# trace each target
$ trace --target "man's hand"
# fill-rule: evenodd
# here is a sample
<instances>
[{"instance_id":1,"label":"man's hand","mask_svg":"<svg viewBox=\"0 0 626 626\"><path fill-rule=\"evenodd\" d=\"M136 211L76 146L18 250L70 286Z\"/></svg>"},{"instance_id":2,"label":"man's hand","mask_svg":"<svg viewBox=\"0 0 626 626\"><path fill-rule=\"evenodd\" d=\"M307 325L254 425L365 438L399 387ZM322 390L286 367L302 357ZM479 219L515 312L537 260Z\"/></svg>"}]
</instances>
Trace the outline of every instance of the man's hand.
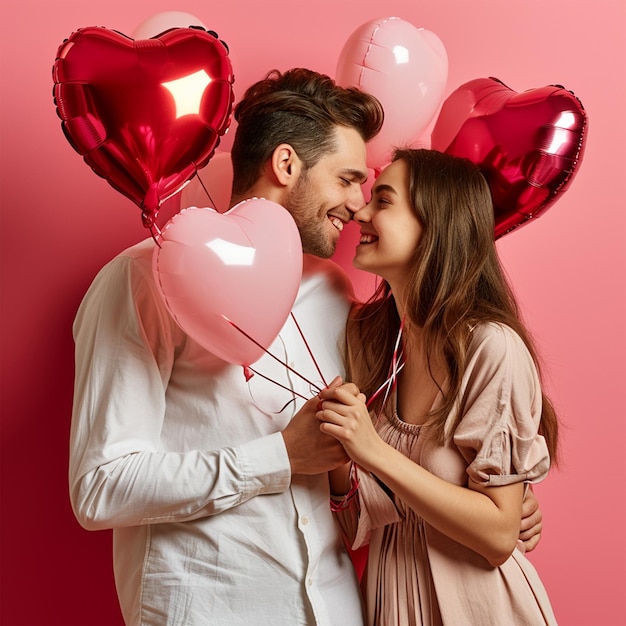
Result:
<instances>
[{"instance_id":1,"label":"man's hand","mask_svg":"<svg viewBox=\"0 0 626 626\"><path fill-rule=\"evenodd\" d=\"M542 513L539 507L539 503L532 489L528 488L527 492L522 504L522 517L518 545L518 549L522 552L529 552L536 548L541 538L542 526Z\"/></svg>"},{"instance_id":2,"label":"man's hand","mask_svg":"<svg viewBox=\"0 0 626 626\"><path fill-rule=\"evenodd\" d=\"M339 467L350 460L341 443L333 437L322 433L320 429L320 423L316 416L320 400L317 396L307 401L282 432L291 465L292 474L298 474L313 475L323 473ZM329 388L336 387L342 385L341 377L337 377L329 384ZM354 385L348 385L349 389L357 396L360 391Z\"/></svg>"},{"instance_id":3,"label":"man's hand","mask_svg":"<svg viewBox=\"0 0 626 626\"><path fill-rule=\"evenodd\" d=\"M348 461L348 457L342 445L334 438L321 432L319 422L315 417L320 398L316 397L308 401L296 415L282 432L282 434L290 461L292 474L302 474L311 475L323 473L339 467Z\"/></svg>"}]
</instances>

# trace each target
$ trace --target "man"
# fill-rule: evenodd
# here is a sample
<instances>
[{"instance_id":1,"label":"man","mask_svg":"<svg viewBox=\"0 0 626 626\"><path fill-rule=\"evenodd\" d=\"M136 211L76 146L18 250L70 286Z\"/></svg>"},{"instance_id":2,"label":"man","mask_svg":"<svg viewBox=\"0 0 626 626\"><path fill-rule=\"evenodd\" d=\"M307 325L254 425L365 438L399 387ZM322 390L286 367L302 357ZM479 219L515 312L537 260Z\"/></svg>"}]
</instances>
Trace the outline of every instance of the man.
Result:
<instances>
[{"instance_id":1,"label":"man","mask_svg":"<svg viewBox=\"0 0 626 626\"><path fill-rule=\"evenodd\" d=\"M364 201L361 186L367 176L365 145L379 130L384 116L378 100L359 91L337 87L330 78L302 69L272 74L249 89L235 111L238 126L232 150L234 176L231 206L248 197L264 197L284 205L299 227L305 254L303 277L293 313L270 350L294 371L265 356L253 366L259 374L246 381L241 370L204 350L180 330L168 314L154 282L151 267L154 243L149 239L121 253L98 274L79 309L75 323L76 375L70 451L70 494L76 517L86 529L114 528L114 568L120 604L127 624L243 625L362 624L361 606L354 572L330 513L327 471L345 462L347 456L335 440L322 434L314 417L318 400L301 400L316 395L308 381L324 385L343 370L338 345L349 307L349 286L343 273L328 259L334 252L341 230Z\"/></svg>"}]
</instances>

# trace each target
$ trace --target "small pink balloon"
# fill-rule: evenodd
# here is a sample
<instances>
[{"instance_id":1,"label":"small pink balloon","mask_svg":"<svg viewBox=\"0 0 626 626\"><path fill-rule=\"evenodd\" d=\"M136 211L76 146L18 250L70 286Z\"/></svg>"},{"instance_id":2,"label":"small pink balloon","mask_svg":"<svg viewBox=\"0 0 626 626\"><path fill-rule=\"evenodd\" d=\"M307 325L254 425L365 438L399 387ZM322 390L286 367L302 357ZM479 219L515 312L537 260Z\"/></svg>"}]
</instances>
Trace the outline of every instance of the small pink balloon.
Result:
<instances>
[{"instance_id":1,"label":"small pink balloon","mask_svg":"<svg viewBox=\"0 0 626 626\"><path fill-rule=\"evenodd\" d=\"M302 248L298 230L290 214L279 204L264 199L254 198L240 203L223 215L210 208L186 208L172 218L161 231L153 259L153 271L165 304L180 328L205 349L227 362L247 366L258 360L274 341L288 317L296 297L302 275Z\"/></svg>"},{"instance_id":2,"label":"small pink balloon","mask_svg":"<svg viewBox=\"0 0 626 626\"><path fill-rule=\"evenodd\" d=\"M199 26L208 31L208 27L201 22L198 18L191 14L177 11L166 11L152 15L139 24L131 33L131 37L136 40L147 39L155 37L171 28L186 28L195 26Z\"/></svg>"},{"instance_id":3,"label":"small pink balloon","mask_svg":"<svg viewBox=\"0 0 626 626\"><path fill-rule=\"evenodd\" d=\"M345 87L357 87L377 97L383 106L385 114L385 120L380 133L368 145L368 166L378 171L390 161L394 147L408 147L417 141L428 127L442 103L447 82L448 66L447 52L442 42L433 32L417 27L398 17L388 17L369 21L355 30L345 43L340 53L336 73L336 82Z\"/></svg>"}]
</instances>

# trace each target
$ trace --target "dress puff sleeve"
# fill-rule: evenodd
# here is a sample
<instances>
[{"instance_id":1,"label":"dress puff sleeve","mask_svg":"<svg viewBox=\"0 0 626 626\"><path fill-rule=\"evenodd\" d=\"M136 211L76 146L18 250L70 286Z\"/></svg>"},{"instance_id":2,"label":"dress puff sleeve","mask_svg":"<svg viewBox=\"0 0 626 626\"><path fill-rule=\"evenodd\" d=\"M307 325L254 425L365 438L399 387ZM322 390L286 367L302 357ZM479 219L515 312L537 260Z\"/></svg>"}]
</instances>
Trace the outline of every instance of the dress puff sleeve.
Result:
<instances>
[{"instance_id":1,"label":"dress puff sleeve","mask_svg":"<svg viewBox=\"0 0 626 626\"><path fill-rule=\"evenodd\" d=\"M460 406L462 414L453 436L454 442L468 464L467 473L476 483L488 486L499 486L521 482L536 483L546 477L550 466L550 460L545 439L538 432L542 409L542 397L538 373L532 357L520 337L509 327L493 323L477 325L473 330L468 357L468 366L462 385Z\"/></svg>"}]
</instances>

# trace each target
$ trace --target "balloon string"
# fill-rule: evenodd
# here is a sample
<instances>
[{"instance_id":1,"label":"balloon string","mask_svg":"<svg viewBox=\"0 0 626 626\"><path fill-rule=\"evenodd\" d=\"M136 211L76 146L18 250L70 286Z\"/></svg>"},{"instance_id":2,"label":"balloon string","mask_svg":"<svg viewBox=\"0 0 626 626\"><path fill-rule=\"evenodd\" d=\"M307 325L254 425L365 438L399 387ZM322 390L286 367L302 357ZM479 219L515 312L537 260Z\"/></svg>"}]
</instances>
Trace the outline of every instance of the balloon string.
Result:
<instances>
[{"instance_id":1,"label":"balloon string","mask_svg":"<svg viewBox=\"0 0 626 626\"><path fill-rule=\"evenodd\" d=\"M285 390L295 395L304 400L308 400L310 399L289 387L278 382L259 372L252 367L248 366L248 370L259 376L264 379L275 384ZM282 410L280 411L284 410L284 406Z\"/></svg>"},{"instance_id":2,"label":"balloon string","mask_svg":"<svg viewBox=\"0 0 626 626\"><path fill-rule=\"evenodd\" d=\"M328 384L311 349L303 332L292 311L290 314L302 339L313 362L320 376L322 381L327 388Z\"/></svg>"},{"instance_id":3,"label":"balloon string","mask_svg":"<svg viewBox=\"0 0 626 626\"><path fill-rule=\"evenodd\" d=\"M150 227L150 232L153 239L156 244L159 248L161 248L162 232L156 224L152 224Z\"/></svg>"},{"instance_id":4,"label":"balloon string","mask_svg":"<svg viewBox=\"0 0 626 626\"><path fill-rule=\"evenodd\" d=\"M389 375L386 381L370 397L366 404L369 407L375 398L377 398L384 389L385 393L381 406L381 412L387 401L390 393L396 387L398 374L403 368L405 364L404 353L404 348L399 350L405 320L403 315L396 340L389 370Z\"/></svg>"},{"instance_id":5,"label":"balloon string","mask_svg":"<svg viewBox=\"0 0 626 626\"><path fill-rule=\"evenodd\" d=\"M381 404L381 413L391 393L397 384L397 376L405 365L404 348L400 346L405 320L403 315L397 336L387 379L370 397L366 403L367 408L384 391L385 395ZM321 390L318 386L273 354L226 316L222 315L225 320L239 332L263 350L265 353L308 384L319 393ZM292 311L290 314L313 362L325 385L328 386L319 366L302 330ZM290 392L306 401L308 398L296 391L262 374L249 366L245 366L244 371L250 371L264 379Z\"/></svg>"},{"instance_id":6,"label":"balloon string","mask_svg":"<svg viewBox=\"0 0 626 626\"><path fill-rule=\"evenodd\" d=\"M307 383L319 393L322 390L314 383L295 370L286 363L274 355L261 344L243 330L231 320L222 314L222 317L237 330L256 345L262 349L267 354L297 376Z\"/></svg>"},{"instance_id":7,"label":"balloon string","mask_svg":"<svg viewBox=\"0 0 626 626\"><path fill-rule=\"evenodd\" d=\"M216 205L204 183L198 173L196 171L196 175L201 185L209 199L214 208L217 208Z\"/></svg>"}]
</instances>

